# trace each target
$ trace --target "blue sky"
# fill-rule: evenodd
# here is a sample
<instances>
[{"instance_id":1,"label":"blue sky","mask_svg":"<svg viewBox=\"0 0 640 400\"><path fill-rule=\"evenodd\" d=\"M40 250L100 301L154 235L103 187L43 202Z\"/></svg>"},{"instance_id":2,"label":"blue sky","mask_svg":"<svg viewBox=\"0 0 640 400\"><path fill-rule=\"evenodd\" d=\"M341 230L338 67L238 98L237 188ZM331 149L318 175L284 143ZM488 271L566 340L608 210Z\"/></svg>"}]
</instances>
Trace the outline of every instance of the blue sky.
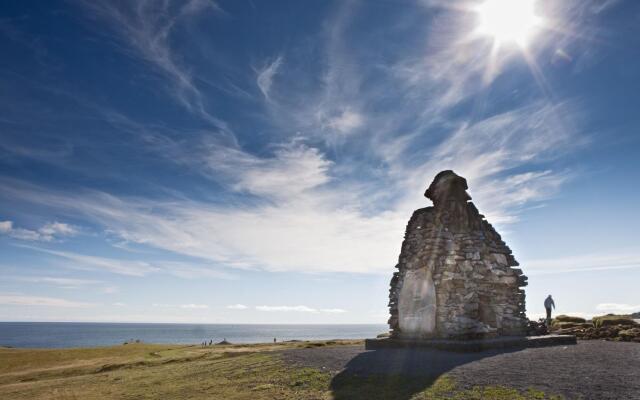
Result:
<instances>
[{"instance_id":1,"label":"blue sky","mask_svg":"<svg viewBox=\"0 0 640 400\"><path fill-rule=\"evenodd\" d=\"M388 286L400 248L405 225L413 210L430 204L421 194L438 171L451 168L467 178L475 204L500 231L529 277L527 296L529 317L539 317L546 294L553 293L560 312L583 315L640 310L640 265L638 191L640 136L640 3L630 0L535 0L536 26L524 43L506 42L482 29L481 1L158 1L123 1L9 2L0 8L0 321L121 321L242 323L386 323Z\"/></svg>"}]
</instances>

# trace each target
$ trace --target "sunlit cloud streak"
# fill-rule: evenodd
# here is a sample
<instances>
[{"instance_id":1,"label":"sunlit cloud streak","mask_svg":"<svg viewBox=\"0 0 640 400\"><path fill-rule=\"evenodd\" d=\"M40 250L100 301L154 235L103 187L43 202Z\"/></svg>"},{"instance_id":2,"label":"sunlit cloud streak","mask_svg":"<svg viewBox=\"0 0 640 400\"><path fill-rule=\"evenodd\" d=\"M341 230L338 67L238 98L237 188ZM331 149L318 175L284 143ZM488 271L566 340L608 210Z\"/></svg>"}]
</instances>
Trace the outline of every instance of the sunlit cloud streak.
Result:
<instances>
[{"instance_id":1,"label":"sunlit cloud streak","mask_svg":"<svg viewBox=\"0 0 640 400\"><path fill-rule=\"evenodd\" d=\"M263 68L257 71L257 75L256 82L265 99L269 100L269 93L271 89L273 82L274 77L277 73L279 68L283 61L281 55L269 63Z\"/></svg>"}]
</instances>

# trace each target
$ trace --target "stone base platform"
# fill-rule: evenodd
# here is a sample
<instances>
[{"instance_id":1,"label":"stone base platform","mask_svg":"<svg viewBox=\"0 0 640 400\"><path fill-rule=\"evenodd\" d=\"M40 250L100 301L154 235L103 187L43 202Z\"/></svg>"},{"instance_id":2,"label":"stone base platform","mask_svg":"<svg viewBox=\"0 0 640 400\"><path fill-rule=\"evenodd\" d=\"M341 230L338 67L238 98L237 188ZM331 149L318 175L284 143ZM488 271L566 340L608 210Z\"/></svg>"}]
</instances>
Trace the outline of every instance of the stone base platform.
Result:
<instances>
[{"instance_id":1,"label":"stone base platform","mask_svg":"<svg viewBox=\"0 0 640 400\"><path fill-rule=\"evenodd\" d=\"M577 343L575 335L546 335L542 336L506 336L488 339L466 340L430 339L395 339L391 338L373 339L365 339L365 350L371 350L398 348L422 348L462 352L475 352L493 349L510 349L553 346L556 345L572 345Z\"/></svg>"}]
</instances>

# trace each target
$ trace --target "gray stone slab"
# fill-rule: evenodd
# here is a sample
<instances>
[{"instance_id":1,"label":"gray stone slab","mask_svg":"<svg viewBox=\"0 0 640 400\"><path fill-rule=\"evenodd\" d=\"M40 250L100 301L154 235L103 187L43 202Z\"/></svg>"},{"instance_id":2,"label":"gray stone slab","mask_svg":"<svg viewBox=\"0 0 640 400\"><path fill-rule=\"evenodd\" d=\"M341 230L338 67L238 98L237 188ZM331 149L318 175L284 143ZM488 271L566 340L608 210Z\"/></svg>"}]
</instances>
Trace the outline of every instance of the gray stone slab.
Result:
<instances>
[{"instance_id":1,"label":"gray stone slab","mask_svg":"<svg viewBox=\"0 0 640 400\"><path fill-rule=\"evenodd\" d=\"M441 350L461 352L474 352L492 349L519 348L540 347L560 345L572 345L577 343L575 335L545 335L543 336L510 336L487 339L469 340L424 339L395 339L391 338L373 339L365 339L365 349L370 350L400 348L427 348Z\"/></svg>"}]
</instances>

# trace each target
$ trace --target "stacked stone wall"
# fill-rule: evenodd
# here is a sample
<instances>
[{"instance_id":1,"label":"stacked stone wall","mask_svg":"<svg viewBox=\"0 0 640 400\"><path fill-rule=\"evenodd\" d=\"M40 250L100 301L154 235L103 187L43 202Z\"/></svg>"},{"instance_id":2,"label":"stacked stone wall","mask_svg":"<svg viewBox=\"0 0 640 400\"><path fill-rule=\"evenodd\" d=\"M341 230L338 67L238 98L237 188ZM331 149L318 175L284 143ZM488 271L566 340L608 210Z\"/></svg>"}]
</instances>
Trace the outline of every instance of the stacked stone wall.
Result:
<instances>
[{"instance_id":1,"label":"stacked stone wall","mask_svg":"<svg viewBox=\"0 0 640 400\"><path fill-rule=\"evenodd\" d=\"M416 210L408 223L397 268L391 281L389 308L391 315L389 322L392 336L412 338L420 337L457 338L489 337L499 335L522 335L526 332L525 295L523 287L527 285L527 280L509 248L492 226L469 200L452 197L431 207Z\"/></svg>"}]
</instances>

